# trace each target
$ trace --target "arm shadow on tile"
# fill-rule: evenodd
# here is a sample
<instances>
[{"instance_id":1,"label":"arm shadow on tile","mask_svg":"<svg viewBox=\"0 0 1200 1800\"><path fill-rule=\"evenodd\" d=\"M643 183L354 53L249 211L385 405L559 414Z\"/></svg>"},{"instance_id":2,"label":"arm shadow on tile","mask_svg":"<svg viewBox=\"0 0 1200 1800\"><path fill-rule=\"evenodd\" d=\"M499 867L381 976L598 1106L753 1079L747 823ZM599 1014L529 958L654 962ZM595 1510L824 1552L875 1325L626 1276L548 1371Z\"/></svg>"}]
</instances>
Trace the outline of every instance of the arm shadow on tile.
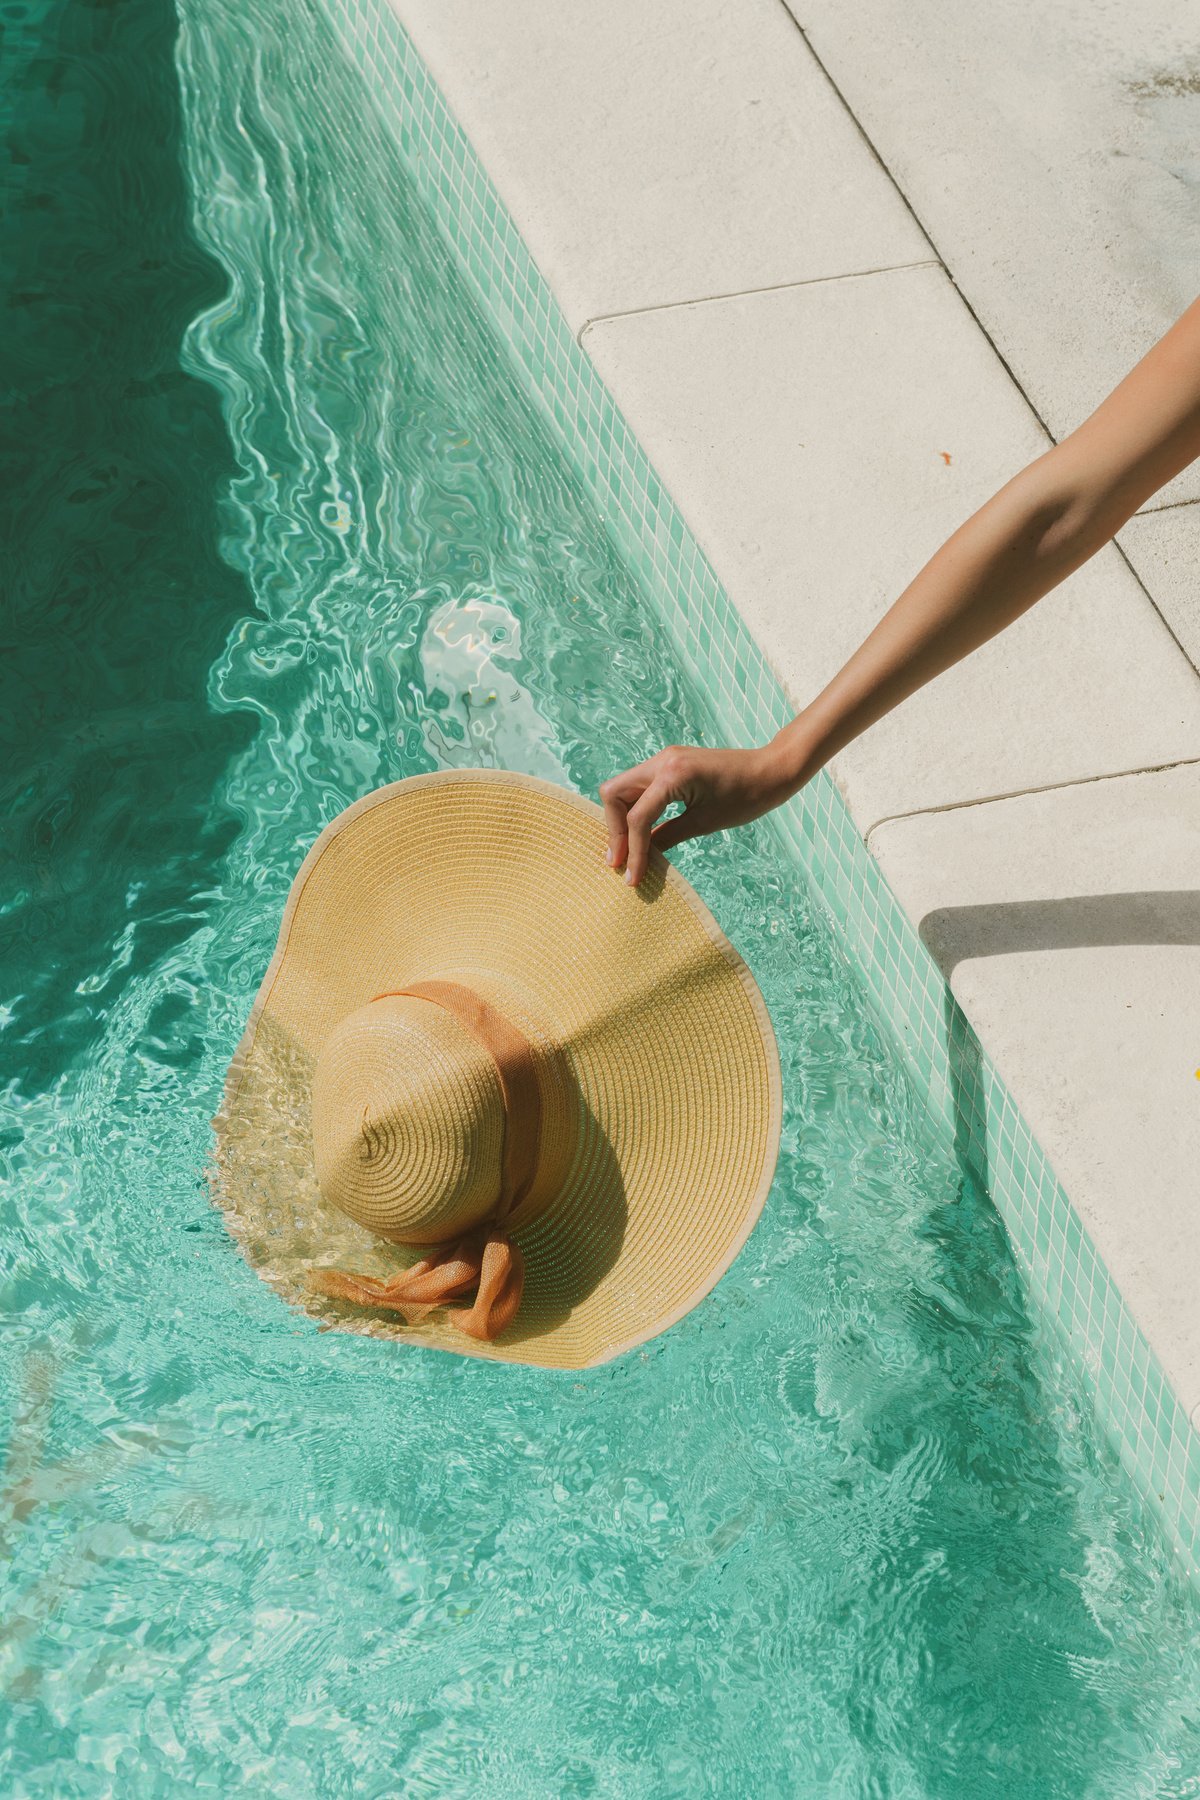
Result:
<instances>
[{"instance_id":1,"label":"arm shadow on tile","mask_svg":"<svg viewBox=\"0 0 1200 1800\"><path fill-rule=\"evenodd\" d=\"M990 1192L982 1045L950 989L950 979L960 962L999 955L1109 946L1154 945L1200 945L1200 890L1161 890L981 904L933 910L920 921L920 936L944 975L943 1019L947 1048L955 1150L961 1164Z\"/></svg>"}]
</instances>

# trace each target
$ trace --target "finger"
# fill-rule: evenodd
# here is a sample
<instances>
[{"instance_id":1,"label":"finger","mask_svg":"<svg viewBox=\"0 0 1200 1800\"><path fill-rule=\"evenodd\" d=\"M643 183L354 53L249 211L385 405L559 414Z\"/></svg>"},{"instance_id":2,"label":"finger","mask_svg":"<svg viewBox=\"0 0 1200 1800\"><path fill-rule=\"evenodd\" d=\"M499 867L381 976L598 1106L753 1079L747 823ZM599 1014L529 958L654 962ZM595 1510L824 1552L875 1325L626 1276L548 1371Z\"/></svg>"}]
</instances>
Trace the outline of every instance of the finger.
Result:
<instances>
[{"instance_id":1,"label":"finger","mask_svg":"<svg viewBox=\"0 0 1200 1800\"><path fill-rule=\"evenodd\" d=\"M615 868L620 868L625 861L627 846L627 804L615 796L605 794L603 801L608 838L606 861Z\"/></svg>"},{"instance_id":2,"label":"finger","mask_svg":"<svg viewBox=\"0 0 1200 1800\"><path fill-rule=\"evenodd\" d=\"M650 783L651 777L644 763L626 771L602 783L599 792L604 808L609 840L608 847L608 860L616 869L625 862L627 851L627 816L629 807L639 799Z\"/></svg>"},{"instance_id":3,"label":"finger","mask_svg":"<svg viewBox=\"0 0 1200 1800\"><path fill-rule=\"evenodd\" d=\"M651 827L671 800L671 791L665 783L653 783L629 810L627 817L628 844L626 868L626 880L636 887L644 874L649 860Z\"/></svg>"}]
</instances>

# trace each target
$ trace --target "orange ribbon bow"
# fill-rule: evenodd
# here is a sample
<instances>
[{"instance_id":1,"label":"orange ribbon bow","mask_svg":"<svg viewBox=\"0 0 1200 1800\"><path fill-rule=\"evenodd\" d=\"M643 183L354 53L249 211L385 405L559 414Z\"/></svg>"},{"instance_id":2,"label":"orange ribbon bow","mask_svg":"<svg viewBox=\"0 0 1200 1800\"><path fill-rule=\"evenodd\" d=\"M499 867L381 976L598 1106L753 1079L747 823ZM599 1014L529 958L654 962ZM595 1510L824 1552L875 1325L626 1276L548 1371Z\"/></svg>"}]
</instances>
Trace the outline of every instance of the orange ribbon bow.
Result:
<instances>
[{"instance_id":1,"label":"orange ribbon bow","mask_svg":"<svg viewBox=\"0 0 1200 1800\"><path fill-rule=\"evenodd\" d=\"M309 1284L318 1292L366 1306L382 1307L399 1312L412 1324L449 1300L478 1289L471 1307L451 1309L449 1319L466 1334L485 1341L496 1338L513 1319L523 1295L524 1265L520 1250L504 1229L504 1222L529 1191L536 1171L540 1125L540 1093L530 1045L514 1026L470 988L453 982L433 980L371 997L372 1001L395 996L424 998L447 1009L494 1058L505 1108L500 1194L490 1220L388 1280L331 1268L309 1270Z\"/></svg>"}]
</instances>

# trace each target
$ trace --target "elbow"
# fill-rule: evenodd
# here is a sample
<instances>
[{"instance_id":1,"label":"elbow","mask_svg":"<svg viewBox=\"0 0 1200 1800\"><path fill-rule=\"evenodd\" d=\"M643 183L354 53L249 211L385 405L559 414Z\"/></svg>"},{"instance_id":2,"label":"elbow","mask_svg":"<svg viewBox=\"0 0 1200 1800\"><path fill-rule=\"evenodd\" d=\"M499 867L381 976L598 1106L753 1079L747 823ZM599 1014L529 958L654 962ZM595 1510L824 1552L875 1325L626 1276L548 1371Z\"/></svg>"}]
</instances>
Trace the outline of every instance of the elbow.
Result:
<instances>
[{"instance_id":1,"label":"elbow","mask_svg":"<svg viewBox=\"0 0 1200 1800\"><path fill-rule=\"evenodd\" d=\"M1108 484L1080 470L1074 457L1060 454L1066 447L1059 445L1044 454L1015 478L1021 487L1020 504L1023 517L1022 537L1038 563L1067 570L1080 564L1108 541L1133 510Z\"/></svg>"}]
</instances>

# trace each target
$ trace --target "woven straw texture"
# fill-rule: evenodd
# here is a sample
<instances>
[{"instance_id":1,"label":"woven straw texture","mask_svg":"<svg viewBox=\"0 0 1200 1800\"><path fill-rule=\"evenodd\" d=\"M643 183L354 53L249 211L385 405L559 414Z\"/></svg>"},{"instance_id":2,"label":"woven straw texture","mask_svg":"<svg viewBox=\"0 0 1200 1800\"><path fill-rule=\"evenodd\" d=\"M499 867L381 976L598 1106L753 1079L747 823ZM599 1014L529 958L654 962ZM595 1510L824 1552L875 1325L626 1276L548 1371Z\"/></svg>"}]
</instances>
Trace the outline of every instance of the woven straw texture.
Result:
<instances>
[{"instance_id":1,"label":"woven straw texture","mask_svg":"<svg viewBox=\"0 0 1200 1800\"><path fill-rule=\"evenodd\" d=\"M766 1007L750 973L686 880L658 852L636 890L606 867L603 809L550 783L511 772L456 770L409 778L365 796L325 827L293 882L275 953L229 1071L212 1169L214 1195L251 1265L287 1299L333 1327L498 1360L573 1370L604 1362L664 1330L709 1292L743 1245L763 1205L778 1155L781 1103L778 1054ZM526 1264L524 1301L511 1325L492 1343L470 1341L436 1313L415 1326L309 1293L304 1273L311 1264L334 1264L386 1278L417 1260L420 1251L385 1242L323 1203L314 1172L310 1111L315 1060L345 1019L378 994L436 978L471 986L522 1031L534 1050L545 1127L536 1182L511 1223ZM459 1082L494 1091L485 1053L464 1044L461 1026L425 1002L391 1002L402 1018L420 1007L419 1028ZM475 1095L477 1131L498 1141L501 1123ZM425 1131L457 1130L453 1081L442 1126L426 1116Z\"/></svg>"}]
</instances>

